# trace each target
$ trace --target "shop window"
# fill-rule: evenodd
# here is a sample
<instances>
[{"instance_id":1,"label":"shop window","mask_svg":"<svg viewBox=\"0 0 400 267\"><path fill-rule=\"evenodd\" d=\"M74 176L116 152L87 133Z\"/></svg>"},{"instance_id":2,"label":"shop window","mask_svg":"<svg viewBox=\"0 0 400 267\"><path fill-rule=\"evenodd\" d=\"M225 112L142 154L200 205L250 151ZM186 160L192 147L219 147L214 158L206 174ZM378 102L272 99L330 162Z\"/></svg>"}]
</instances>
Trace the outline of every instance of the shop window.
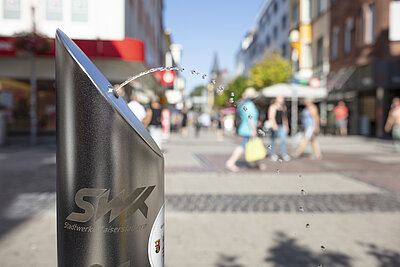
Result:
<instances>
[{"instance_id":1,"label":"shop window","mask_svg":"<svg viewBox=\"0 0 400 267\"><path fill-rule=\"evenodd\" d=\"M3 17L6 19L19 19L20 17L20 9L21 7L20 0L3 0Z\"/></svg>"},{"instance_id":2,"label":"shop window","mask_svg":"<svg viewBox=\"0 0 400 267\"><path fill-rule=\"evenodd\" d=\"M47 0L46 3L46 19L48 20L61 21L63 17L62 10L62 0Z\"/></svg>"}]
</instances>

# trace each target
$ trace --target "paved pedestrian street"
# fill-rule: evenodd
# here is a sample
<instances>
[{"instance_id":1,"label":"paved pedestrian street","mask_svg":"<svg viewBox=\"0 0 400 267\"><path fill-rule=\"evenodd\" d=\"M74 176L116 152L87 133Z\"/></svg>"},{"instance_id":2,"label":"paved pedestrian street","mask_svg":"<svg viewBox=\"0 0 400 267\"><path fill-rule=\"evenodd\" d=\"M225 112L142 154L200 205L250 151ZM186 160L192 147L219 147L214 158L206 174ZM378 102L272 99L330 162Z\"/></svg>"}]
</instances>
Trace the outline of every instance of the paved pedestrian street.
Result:
<instances>
[{"instance_id":1,"label":"paved pedestrian street","mask_svg":"<svg viewBox=\"0 0 400 267\"><path fill-rule=\"evenodd\" d=\"M220 142L212 132L202 132L198 139L193 137L183 138L173 133L165 147L166 169L166 251L165 266L170 267L205 266L228 267L279 266L400 266L400 155L394 153L390 141L357 137L321 137L320 142L324 157L320 162L309 158L310 149L305 157L287 162L272 162L266 160L267 170L262 172L241 160L239 173L231 173L225 170L224 163L240 140L235 137L226 137ZM55 189L55 141L48 140L37 147L31 148L16 145L0 148L0 185L3 191L0 197L0 266L56 266Z\"/></svg>"}]
</instances>

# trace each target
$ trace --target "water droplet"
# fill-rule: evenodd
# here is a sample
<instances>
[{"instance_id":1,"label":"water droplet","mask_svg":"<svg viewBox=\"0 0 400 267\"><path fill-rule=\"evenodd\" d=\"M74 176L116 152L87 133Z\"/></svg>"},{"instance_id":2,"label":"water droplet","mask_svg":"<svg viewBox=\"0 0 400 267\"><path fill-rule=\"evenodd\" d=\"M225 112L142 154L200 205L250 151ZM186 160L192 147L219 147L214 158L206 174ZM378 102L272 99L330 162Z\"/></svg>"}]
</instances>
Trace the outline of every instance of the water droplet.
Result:
<instances>
[{"instance_id":1,"label":"water droplet","mask_svg":"<svg viewBox=\"0 0 400 267\"><path fill-rule=\"evenodd\" d=\"M300 212L304 212L304 208L300 206L299 209Z\"/></svg>"},{"instance_id":2,"label":"water droplet","mask_svg":"<svg viewBox=\"0 0 400 267\"><path fill-rule=\"evenodd\" d=\"M264 131L260 129L258 129L258 134L263 137L266 135Z\"/></svg>"},{"instance_id":3,"label":"water droplet","mask_svg":"<svg viewBox=\"0 0 400 267\"><path fill-rule=\"evenodd\" d=\"M191 71L191 74L195 74L196 72L193 68Z\"/></svg>"},{"instance_id":4,"label":"water droplet","mask_svg":"<svg viewBox=\"0 0 400 267\"><path fill-rule=\"evenodd\" d=\"M318 267L322 267L323 265L322 264L318 264Z\"/></svg>"},{"instance_id":5,"label":"water droplet","mask_svg":"<svg viewBox=\"0 0 400 267\"><path fill-rule=\"evenodd\" d=\"M279 176L280 173L280 170L278 169L277 168L276 172Z\"/></svg>"},{"instance_id":6,"label":"water droplet","mask_svg":"<svg viewBox=\"0 0 400 267\"><path fill-rule=\"evenodd\" d=\"M166 70L171 70L171 67L166 67Z\"/></svg>"},{"instance_id":7,"label":"water droplet","mask_svg":"<svg viewBox=\"0 0 400 267\"><path fill-rule=\"evenodd\" d=\"M234 92L231 92L230 96L231 94L231 97L234 97Z\"/></svg>"},{"instance_id":8,"label":"water droplet","mask_svg":"<svg viewBox=\"0 0 400 267\"><path fill-rule=\"evenodd\" d=\"M267 147L270 151L272 149L272 145L268 145Z\"/></svg>"},{"instance_id":9,"label":"water droplet","mask_svg":"<svg viewBox=\"0 0 400 267\"><path fill-rule=\"evenodd\" d=\"M211 80L211 82L210 83L214 85L216 84L216 81L215 80Z\"/></svg>"},{"instance_id":10,"label":"water droplet","mask_svg":"<svg viewBox=\"0 0 400 267\"><path fill-rule=\"evenodd\" d=\"M234 103L234 99L232 98L230 98L229 101L230 103Z\"/></svg>"},{"instance_id":11,"label":"water droplet","mask_svg":"<svg viewBox=\"0 0 400 267\"><path fill-rule=\"evenodd\" d=\"M302 189L301 191L301 195L306 195L306 191Z\"/></svg>"},{"instance_id":12,"label":"water droplet","mask_svg":"<svg viewBox=\"0 0 400 267\"><path fill-rule=\"evenodd\" d=\"M310 224L307 223L306 226L306 228L310 228Z\"/></svg>"},{"instance_id":13,"label":"water droplet","mask_svg":"<svg viewBox=\"0 0 400 267\"><path fill-rule=\"evenodd\" d=\"M302 178L302 175L300 173L298 177L301 178Z\"/></svg>"},{"instance_id":14,"label":"water droplet","mask_svg":"<svg viewBox=\"0 0 400 267\"><path fill-rule=\"evenodd\" d=\"M327 248L323 245L321 245L321 250L325 250Z\"/></svg>"},{"instance_id":15,"label":"water droplet","mask_svg":"<svg viewBox=\"0 0 400 267\"><path fill-rule=\"evenodd\" d=\"M278 159L278 162L281 163L282 163L282 159Z\"/></svg>"},{"instance_id":16,"label":"water droplet","mask_svg":"<svg viewBox=\"0 0 400 267\"><path fill-rule=\"evenodd\" d=\"M248 119L252 119L254 117L252 115L248 115Z\"/></svg>"},{"instance_id":17,"label":"water droplet","mask_svg":"<svg viewBox=\"0 0 400 267\"><path fill-rule=\"evenodd\" d=\"M243 108L244 111L247 111L247 107L245 105Z\"/></svg>"},{"instance_id":18,"label":"water droplet","mask_svg":"<svg viewBox=\"0 0 400 267\"><path fill-rule=\"evenodd\" d=\"M219 96L220 95L223 93L224 89L225 88L221 86L217 88L217 92Z\"/></svg>"},{"instance_id":19,"label":"water droplet","mask_svg":"<svg viewBox=\"0 0 400 267\"><path fill-rule=\"evenodd\" d=\"M204 79L208 76L205 74L204 74L202 75L202 79Z\"/></svg>"}]
</instances>

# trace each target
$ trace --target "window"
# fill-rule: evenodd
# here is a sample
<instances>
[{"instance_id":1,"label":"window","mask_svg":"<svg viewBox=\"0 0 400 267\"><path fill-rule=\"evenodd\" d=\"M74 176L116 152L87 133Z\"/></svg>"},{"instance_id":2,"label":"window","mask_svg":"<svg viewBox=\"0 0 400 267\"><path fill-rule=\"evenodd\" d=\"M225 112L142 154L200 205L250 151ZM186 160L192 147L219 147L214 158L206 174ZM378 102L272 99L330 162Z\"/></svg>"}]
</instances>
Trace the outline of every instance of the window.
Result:
<instances>
[{"instance_id":1,"label":"window","mask_svg":"<svg viewBox=\"0 0 400 267\"><path fill-rule=\"evenodd\" d=\"M282 57L285 58L286 58L287 54L287 46L285 43L281 45L281 49Z\"/></svg>"},{"instance_id":2,"label":"window","mask_svg":"<svg viewBox=\"0 0 400 267\"><path fill-rule=\"evenodd\" d=\"M374 41L375 40L376 28L375 30L376 24L376 19L375 8L375 4L370 4L366 9L364 20L365 22L364 36L364 40L363 41L368 44Z\"/></svg>"},{"instance_id":3,"label":"window","mask_svg":"<svg viewBox=\"0 0 400 267\"><path fill-rule=\"evenodd\" d=\"M20 17L20 7L21 9L20 1L18 0L3 0L3 15L5 19L19 19Z\"/></svg>"},{"instance_id":4,"label":"window","mask_svg":"<svg viewBox=\"0 0 400 267\"><path fill-rule=\"evenodd\" d=\"M62 20L62 0L47 0L46 9L46 19L49 20L53 20L58 21Z\"/></svg>"},{"instance_id":5,"label":"window","mask_svg":"<svg viewBox=\"0 0 400 267\"><path fill-rule=\"evenodd\" d=\"M276 26L274 26L273 31L273 38L276 39L278 34L278 27Z\"/></svg>"},{"instance_id":6,"label":"window","mask_svg":"<svg viewBox=\"0 0 400 267\"><path fill-rule=\"evenodd\" d=\"M317 15L318 15L322 14L325 10L325 5L324 7L325 1L326 0L317 0Z\"/></svg>"},{"instance_id":7,"label":"window","mask_svg":"<svg viewBox=\"0 0 400 267\"><path fill-rule=\"evenodd\" d=\"M278 9L278 5L276 1L273 6L274 13L276 13Z\"/></svg>"},{"instance_id":8,"label":"window","mask_svg":"<svg viewBox=\"0 0 400 267\"><path fill-rule=\"evenodd\" d=\"M338 53L339 37L339 29L336 25L333 29L332 33L331 44L331 59L333 60L337 58L338 57Z\"/></svg>"},{"instance_id":9,"label":"window","mask_svg":"<svg viewBox=\"0 0 400 267\"><path fill-rule=\"evenodd\" d=\"M82 21L80 22L88 21L88 0L72 0L72 14L71 12L72 17L72 21Z\"/></svg>"},{"instance_id":10,"label":"window","mask_svg":"<svg viewBox=\"0 0 400 267\"><path fill-rule=\"evenodd\" d=\"M364 18L364 13L362 7L359 14L359 29L358 33L359 37L359 44L363 44L364 42L364 30L365 32L364 23L365 25Z\"/></svg>"},{"instance_id":11,"label":"window","mask_svg":"<svg viewBox=\"0 0 400 267\"><path fill-rule=\"evenodd\" d=\"M281 20L282 26L282 30L285 30L287 26L287 17L285 14L282 18L282 22Z\"/></svg>"},{"instance_id":12,"label":"window","mask_svg":"<svg viewBox=\"0 0 400 267\"><path fill-rule=\"evenodd\" d=\"M323 39L324 38L320 37L317 42L317 49L316 62L317 66L318 66L322 65L323 61Z\"/></svg>"},{"instance_id":13,"label":"window","mask_svg":"<svg viewBox=\"0 0 400 267\"><path fill-rule=\"evenodd\" d=\"M294 25L298 25L299 21L299 7L297 1L292 7L292 15L293 13L292 21Z\"/></svg>"},{"instance_id":14,"label":"window","mask_svg":"<svg viewBox=\"0 0 400 267\"><path fill-rule=\"evenodd\" d=\"M345 27L344 40L344 51L346 54L351 52L352 46L352 38L354 27L353 18L348 18L346 21Z\"/></svg>"},{"instance_id":15,"label":"window","mask_svg":"<svg viewBox=\"0 0 400 267\"><path fill-rule=\"evenodd\" d=\"M266 38L266 46L270 46L270 38L268 35Z\"/></svg>"}]
</instances>

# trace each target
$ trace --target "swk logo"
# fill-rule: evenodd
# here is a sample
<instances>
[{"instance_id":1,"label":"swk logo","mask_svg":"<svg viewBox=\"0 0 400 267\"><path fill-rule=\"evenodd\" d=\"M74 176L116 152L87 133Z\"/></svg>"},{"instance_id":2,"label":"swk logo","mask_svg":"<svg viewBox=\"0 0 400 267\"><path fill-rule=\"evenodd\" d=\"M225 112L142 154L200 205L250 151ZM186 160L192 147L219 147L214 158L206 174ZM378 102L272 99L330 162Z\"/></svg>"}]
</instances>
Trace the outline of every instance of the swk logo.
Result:
<instances>
[{"instance_id":1,"label":"swk logo","mask_svg":"<svg viewBox=\"0 0 400 267\"><path fill-rule=\"evenodd\" d=\"M94 216L96 221L111 211L109 222L111 222L116 218L121 215L122 212L126 212L126 216L129 217L138 210L147 218L148 207L145 202L156 186L153 186L136 188L131 194L126 197L125 194L125 189L111 200L109 201L110 190L104 189L83 188L78 191L75 196L75 202L78 207L84 210L84 213L73 212L65 219L77 222L87 222ZM92 197L98 198L96 210L92 204L83 198Z\"/></svg>"}]
</instances>

